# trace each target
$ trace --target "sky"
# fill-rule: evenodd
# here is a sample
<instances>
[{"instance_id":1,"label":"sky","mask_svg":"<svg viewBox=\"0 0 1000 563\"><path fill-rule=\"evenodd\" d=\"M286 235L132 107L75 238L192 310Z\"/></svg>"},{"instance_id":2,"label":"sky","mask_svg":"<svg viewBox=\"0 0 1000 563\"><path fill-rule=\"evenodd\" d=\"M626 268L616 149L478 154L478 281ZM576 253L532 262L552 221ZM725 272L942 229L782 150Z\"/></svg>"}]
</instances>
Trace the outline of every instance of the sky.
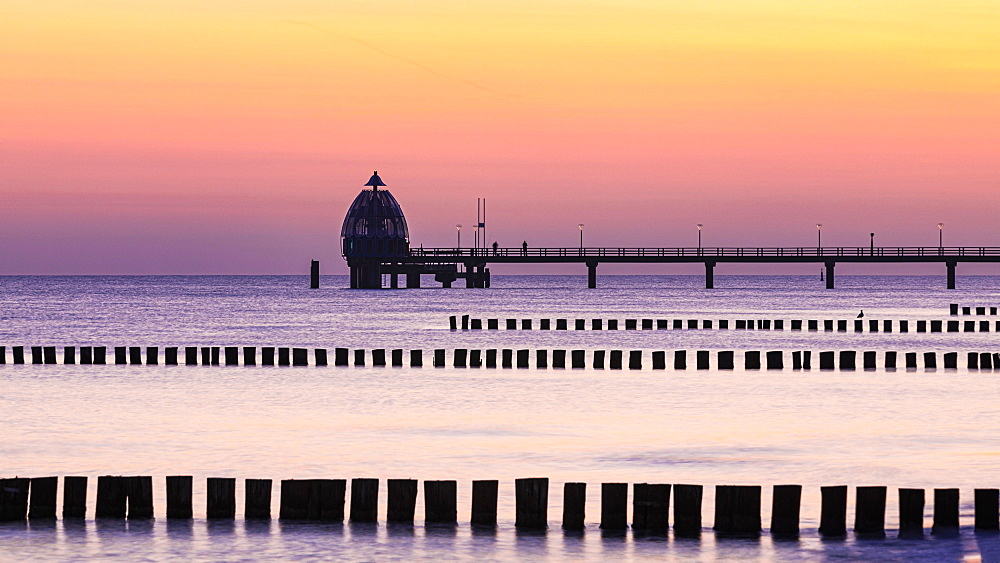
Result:
<instances>
[{"instance_id":1,"label":"sky","mask_svg":"<svg viewBox=\"0 0 1000 563\"><path fill-rule=\"evenodd\" d=\"M412 245L454 246L456 224L473 224L478 196L489 200L489 238L504 246L577 246L582 222L587 246L695 246L700 222L705 246L815 246L817 223L823 223L823 246L862 246L875 231L877 246L937 246L939 222L944 222L944 245L1000 246L1000 3L982 0L739 0L523 0L486 2L462 0L171 0L0 0L0 265L0 274L305 274L311 258L322 260L324 274L346 273L338 238L345 211L376 168L406 213ZM1000 273L1000 267L967 267L968 272Z\"/></svg>"}]
</instances>

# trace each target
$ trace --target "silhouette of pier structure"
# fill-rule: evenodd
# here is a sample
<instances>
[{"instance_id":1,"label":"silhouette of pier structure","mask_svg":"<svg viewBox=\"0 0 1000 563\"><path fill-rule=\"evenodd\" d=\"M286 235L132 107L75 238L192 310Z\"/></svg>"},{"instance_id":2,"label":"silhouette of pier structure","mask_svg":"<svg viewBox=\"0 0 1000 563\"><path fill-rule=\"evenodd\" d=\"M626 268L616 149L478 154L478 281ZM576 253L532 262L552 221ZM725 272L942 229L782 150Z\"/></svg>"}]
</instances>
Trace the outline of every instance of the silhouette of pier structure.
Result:
<instances>
[{"instance_id":1,"label":"silhouette of pier structure","mask_svg":"<svg viewBox=\"0 0 1000 563\"><path fill-rule=\"evenodd\" d=\"M826 287L834 290L836 265L842 263L881 264L910 263L940 263L946 267L948 289L955 289L958 263L1000 263L1000 247L876 247L872 245L859 247L611 247L494 247L410 248L406 222L399 204L389 192L376 171L356 199L348 211L342 231L342 251L351 272L351 288L376 289L383 287L382 275L388 275L390 288L400 288L399 276L405 276L405 288L421 288L421 275L434 275L436 281L447 287L462 278L469 289L490 287L490 264L558 264L577 263L587 266L589 288L597 288L597 269L600 264L703 264L705 271L705 288L714 288L715 267L720 264L765 263L777 264L818 263L824 265Z\"/></svg>"}]
</instances>

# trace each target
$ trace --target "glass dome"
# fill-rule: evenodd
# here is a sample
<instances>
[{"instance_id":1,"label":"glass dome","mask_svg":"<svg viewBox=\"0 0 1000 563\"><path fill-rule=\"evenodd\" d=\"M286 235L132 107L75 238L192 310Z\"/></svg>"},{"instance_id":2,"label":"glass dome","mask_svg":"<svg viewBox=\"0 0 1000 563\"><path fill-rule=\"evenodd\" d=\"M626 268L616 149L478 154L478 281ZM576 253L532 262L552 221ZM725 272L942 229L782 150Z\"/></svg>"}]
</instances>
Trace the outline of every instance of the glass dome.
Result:
<instances>
[{"instance_id":1,"label":"glass dome","mask_svg":"<svg viewBox=\"0 0 1000 563\"><path fill-rule=\"evenodd\" d=\"M378 188L385 185L376 172L365 186L371 186L371 190L365 189L357 196L347 212L342 229L342 252L345 257L392 257L409 255L408 229L401 207L389 191Z\"/></svg>"}]
</instances>

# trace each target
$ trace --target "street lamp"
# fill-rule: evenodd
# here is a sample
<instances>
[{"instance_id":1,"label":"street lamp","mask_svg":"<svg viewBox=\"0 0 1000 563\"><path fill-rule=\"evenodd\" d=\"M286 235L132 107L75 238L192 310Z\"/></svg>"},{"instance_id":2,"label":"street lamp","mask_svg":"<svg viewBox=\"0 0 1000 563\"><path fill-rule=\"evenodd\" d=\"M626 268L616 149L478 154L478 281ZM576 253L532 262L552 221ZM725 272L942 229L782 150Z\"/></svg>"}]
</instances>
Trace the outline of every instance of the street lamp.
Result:
<instances>
[{"instance_id":1,"label":"street lamp","mask_svg":"<svg viewBox=\"0 0 1000 563\"><path fill-rule=\"evenodd\" d=\"M582 224L578 224L578 226L580 233L580 245L581 251L583 248L583 238L584 224L580 223Z\"/></svg>"},{"instance_id":2,"label":"street lamp","mask_svg":"<svg viewBox=\"0 0 1000 563\"><path fill-rule=\"evenodd\" d=\"M873 233L870 233L870 243L871 255L874 256L874 239L875 233L871 232Z\"/></svg>"},{"instance_id":3,"label":"street lamp","mask_svg":"<svg viewBox=\"0 0 1000 563\"><path fill-rule=\"evenodd\" d=\"M457 248L460 249L461 247L461 232L462 224L456 224L457 236Z\"/></svg>"},{"instance_id":4,"label":"street lamp","mask_svg":"<svg viewBox=\"0 0 1000 563\"><path fill-rule=\"evenodd\" d=\"M943 229L944 223L938 223L937 225L939 229L939 250L943 250Z\"/></svg>"},{"instance_id":5,"label":"street lamp","mask_svg":"<svg viewBox=\"0 0 1000 563\"><path fill-rule=\"evenodd\" d=\"M474 230L474 234L475 248L478 249L479 245L478 231L479 227L477 223L473 228ZM476 252L475 250L472 252Z\"/></svg>"},{"instance_id":6,"label":"street lamp","mask_svg":"<svg viewBox=\"0 0 1000 563\"><path fill-rule=\"evenodd\" d=\"M697 227L698 235L698 245L699 255L701 252L701 233L703 226L703 224L697 224L696 227Z\"/></svg>"},{"instance_id":7,"label":"street lamp","mask_svg":"<svg viewBox=\"0 0 1000 563\"><path fill-rule=\"evenodd\" d=\"M816 224L817 232L817 248L818 250L822 248L821 239L821 233L822 223L818 223Z\"/></svg>"}]
</instances>

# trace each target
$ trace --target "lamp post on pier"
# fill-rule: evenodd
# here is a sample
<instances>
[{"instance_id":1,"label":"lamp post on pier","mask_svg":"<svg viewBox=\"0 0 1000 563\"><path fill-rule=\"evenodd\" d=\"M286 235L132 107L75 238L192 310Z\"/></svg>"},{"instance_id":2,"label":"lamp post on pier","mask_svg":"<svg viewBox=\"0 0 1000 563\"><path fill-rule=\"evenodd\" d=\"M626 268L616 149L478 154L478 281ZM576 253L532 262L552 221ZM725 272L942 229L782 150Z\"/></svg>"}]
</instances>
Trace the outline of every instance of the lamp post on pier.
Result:
<instances>
[{"instance_id":1,"label":"lamp post on pier","mask_svg":"<svg viewBox=\"0 0 1000 563\"><path fill-rule=\"evenodd\" d=\"M456 224L457 236L457 249L461 249L461 232L462 224Z\"/></svg>"},{"instance_id":2,"label":"lamp post on pier","mask_svg":"<svg viewBox=\"0 0 1000 563\"><path fill-rule=\"evenodd\" d=\"M938 222L937 226L939 230L939 251L943 251L943 231L944 223L943 223Z\"/></svg>"},{"instance_id":3,"label":"lamp post on pier","mask_svg":"<svg viewBox=\"0 0 1000 563\"><path fill-rule=\"evenodd\" d=\"M820 254L822 253L821 235L822 223L816 223L817 233L817 253Z\"/></svg>"},{"instance_id":4,"label":"lamp post on pier","mask_svg":"<svg viewBox=\"0 0 1000 563\"><path fill-rule=\"evenodd\" d=\"M584 224L580 223L578 226L580 233L580 248L582 251L583 247L583 238Z\"/></svg>"},{"instance_id":5,"label":"lamp post on pier","mask_svg":"<svg viewBox=\"0 0 1000 563\"><path fill-rule=\"evenodd\" d=\"M874 239L875 233L871 232L873 233L870 233L870 255L874 257Z\"/></svg>"},{"instance_id":6,"label":"lamp post on pier","mask_svg":"<svg viewBox=\"0 0 1000 563\"><path fill-rule=\"evenodd\" d=\"M702 255L702 244L701 233L703 226L704 225L700 223L696 225L698 233L698 255Z\"/></svg>"}]
</instances>

